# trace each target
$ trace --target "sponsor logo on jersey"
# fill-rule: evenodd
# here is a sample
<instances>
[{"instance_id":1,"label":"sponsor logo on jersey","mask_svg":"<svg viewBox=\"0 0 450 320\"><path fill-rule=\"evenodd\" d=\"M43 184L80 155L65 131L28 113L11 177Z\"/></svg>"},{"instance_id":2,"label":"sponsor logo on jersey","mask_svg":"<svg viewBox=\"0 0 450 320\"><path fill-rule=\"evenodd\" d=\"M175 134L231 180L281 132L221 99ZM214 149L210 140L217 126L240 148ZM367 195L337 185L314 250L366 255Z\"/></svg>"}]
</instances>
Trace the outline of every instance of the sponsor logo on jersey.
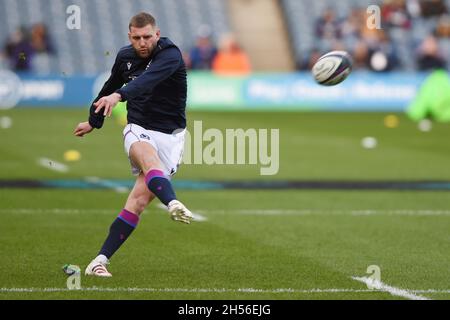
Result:
<instances>
[{"instance_id":1,"label":"sponsor logo on jersey","mask_svg":"<svg viewBox=\"0 0 450 320\"><path fill-rule=\"evenodd\" d=\"M149 136L145 134L141 134L140 137L140 138L148 140L150 140L150 137Z\"/></svg>"}]
</instances>

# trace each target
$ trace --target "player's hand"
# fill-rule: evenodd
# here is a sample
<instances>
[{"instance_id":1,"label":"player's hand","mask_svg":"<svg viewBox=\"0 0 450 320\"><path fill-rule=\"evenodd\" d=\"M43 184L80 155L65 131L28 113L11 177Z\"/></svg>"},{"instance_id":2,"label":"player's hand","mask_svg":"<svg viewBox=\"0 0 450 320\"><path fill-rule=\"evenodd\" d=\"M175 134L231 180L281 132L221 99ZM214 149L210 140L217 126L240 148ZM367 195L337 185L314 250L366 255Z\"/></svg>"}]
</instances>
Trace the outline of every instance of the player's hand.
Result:
<instances>
[{"instance_id":1,"label":"player's hand","mask_svg":"<svg viewBox=\"0 0 450 320\"><path fill-rule=\"evenodd\" d=\"M111 94L111 95L100 98L94 105L96 107L95 112L95 113L99 113L103 108L103 115L108 117L111 116L113 108L114 108L121 99L121 98L120 94L116 93Z\"/></svg>"},{"instance_id":2,"label":"player's hand","mask_svg":"<svg viewBox=\"0 0 450 320\"><path fill-rule=\"evenodd\" d=\"M78 124L74 131L74 135L79 137L83 137L84 135L90 133L92 130L93 132L93 127L88 123L90 122L83 122Z\"/></svg>"}]
</instances>

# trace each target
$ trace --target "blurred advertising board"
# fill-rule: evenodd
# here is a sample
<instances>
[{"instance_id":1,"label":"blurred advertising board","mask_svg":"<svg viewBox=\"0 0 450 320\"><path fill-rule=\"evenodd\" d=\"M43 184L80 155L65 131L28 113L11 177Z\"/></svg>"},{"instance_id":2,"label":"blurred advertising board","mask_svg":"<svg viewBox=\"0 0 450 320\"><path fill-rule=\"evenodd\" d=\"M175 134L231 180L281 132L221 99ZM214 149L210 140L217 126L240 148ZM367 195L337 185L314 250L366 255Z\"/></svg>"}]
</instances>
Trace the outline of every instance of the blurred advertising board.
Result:
<instances>
[{"instance_id":1,"label":"blurred advertising board","mask_svg":"<svg viewBox=\"0 0 450 320\"><path fill-rule=\"evenodd\" d=\"M188 76L188 105L191 110L295 110L322 111L403 111L415 96L426 75L422 73L388 73L382 74L353 72L346 81L336 86L327 87L316 84L309 73L267 74L255 74L248 76L219 76L208 73L201 73L191 72ZM0 99L3 110L14 106L41 107L88 107L108 77L108 73L96 76L18 76L8 71L0 71Z\"/></svg>"}]
</instances>

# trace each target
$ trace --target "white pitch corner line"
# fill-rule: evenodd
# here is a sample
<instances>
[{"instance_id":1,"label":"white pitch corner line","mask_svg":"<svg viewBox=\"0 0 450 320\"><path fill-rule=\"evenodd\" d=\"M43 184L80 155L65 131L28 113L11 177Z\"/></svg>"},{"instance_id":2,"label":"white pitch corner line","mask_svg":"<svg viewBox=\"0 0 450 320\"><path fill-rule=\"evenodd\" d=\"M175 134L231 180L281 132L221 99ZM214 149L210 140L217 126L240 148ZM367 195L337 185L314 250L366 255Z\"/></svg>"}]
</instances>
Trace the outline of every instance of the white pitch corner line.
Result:
<instances>
[{"instance_id":1,"label":"white pitch corner line","mask_svg":"<svg viewBox=\"0 0 450 320\"><path fill-rule=\"evenodd\" d=\"M375 290L387 292L391 294L392 295L401 297L406 298L412 300L432 300L428 298L420 295L415 294L412 292L408 290L398 288L390 286L378 280L373 279L366 277L352 277L354 280L365 283L365 284L374 288Z\"/></svg>"},{"instance_id":2,"label":"white pitch corner line","mask_svg":"<svg viewBox=\"0 0 450 320\"><path fill-rule=\"evenodd\" d=\"M204 216L200 214L193 212L191 212L193 216L193 221L196 222L203 222L208 220L207 217ZM165 211L167 211L167 207L164 204L160 203L156 206L159 208Z\"/></svg>"},{"instance_id":3,"label":"white pitch corner line","mask_svg":"<svg viewBox=\"0 0 450 320\"><path fill-rule=\"evenodd\" d=\"M65 173L69 171L68 167L66 165L44 157L45 158L39 158L37 161L39 165L48 169L59 172Z\"/></svg>"}]
</instances>

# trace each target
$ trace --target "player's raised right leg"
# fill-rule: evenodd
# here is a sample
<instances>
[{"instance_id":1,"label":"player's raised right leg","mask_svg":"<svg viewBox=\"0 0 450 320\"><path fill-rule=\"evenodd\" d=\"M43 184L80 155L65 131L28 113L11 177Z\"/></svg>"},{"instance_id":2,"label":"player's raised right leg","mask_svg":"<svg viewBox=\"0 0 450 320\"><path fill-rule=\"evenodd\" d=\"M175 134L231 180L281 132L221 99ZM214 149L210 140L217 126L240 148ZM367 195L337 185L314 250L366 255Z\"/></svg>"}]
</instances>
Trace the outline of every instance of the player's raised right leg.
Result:
<instances>
[{"instance_id":1,"label":"player's raised right leg","mask_svg":"<svg viewBox=\"0 0 450 320\"><path fill-rule=\"evenodd\" d=\"M164 172L162 163L155 148L151 144L144 142L136 142L131 145L129 153L130 158L133 163L139 166L142 171L145 175L145 181L148 188L164 205L166 205L173 220L189 224L192 219L192 214L177 198L172 186L169 176Z\"/></svg>"}]
</instances>

